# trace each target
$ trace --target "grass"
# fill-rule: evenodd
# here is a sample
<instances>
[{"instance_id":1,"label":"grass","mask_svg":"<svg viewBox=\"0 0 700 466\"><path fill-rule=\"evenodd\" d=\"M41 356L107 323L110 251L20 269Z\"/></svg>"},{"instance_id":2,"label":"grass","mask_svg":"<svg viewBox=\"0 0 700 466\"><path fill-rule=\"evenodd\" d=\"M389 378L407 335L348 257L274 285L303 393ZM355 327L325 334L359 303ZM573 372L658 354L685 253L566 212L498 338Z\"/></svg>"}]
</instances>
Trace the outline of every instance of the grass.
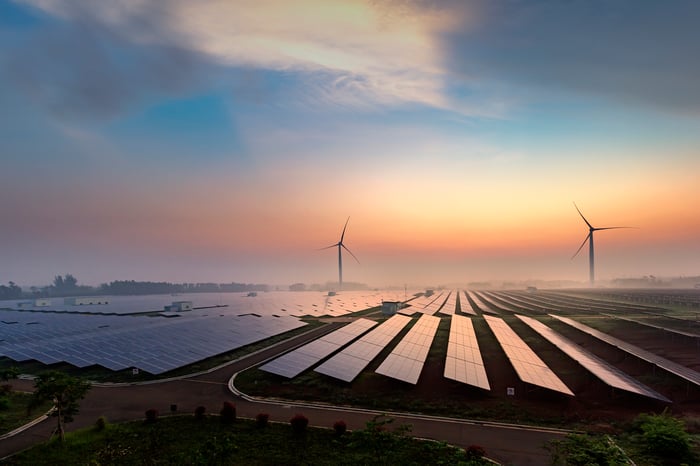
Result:
<instances>
[{"instance_id":1,"label":"grass","mask_svg":"<svg viewBox=\"0 0 700 466\"><path fill-rule=\"evenodd\" d=\"M319 465L393 464L419 465L426 464L489 464L482 460L469 461L465 450L441 443L414 439L401 430L389 431L384 423L369 423L366 429L337 435L333 429L309 428L296 433L288 423L270 423L262 427L253 420L238 420L231 424L223 424L218 416L207 416L200 420L192 416L172 416L158 419L155 423L133 422L106 426L103 430L91 428L67 434L64 445L55 440L35 447L5 461L10 465L34 465L38 464L77 465L107 464L114 465L207 465L211 464L226 465L310 464Z\"/></svg>"},{"instance_id":2,"label":"grass","mask_svg":"<svg viewBox=\"0 0 700 466\"><path fill-rule=\"evenodd\" d=\"M48 411L51 407L51 403L47 402L33 409L31 414L27 414L27 407L31 398L31 394L22 392L10 392L12 393L0 396L0 434L4 434L13 430L27 423Z\"/></svg>"}]
</instances>

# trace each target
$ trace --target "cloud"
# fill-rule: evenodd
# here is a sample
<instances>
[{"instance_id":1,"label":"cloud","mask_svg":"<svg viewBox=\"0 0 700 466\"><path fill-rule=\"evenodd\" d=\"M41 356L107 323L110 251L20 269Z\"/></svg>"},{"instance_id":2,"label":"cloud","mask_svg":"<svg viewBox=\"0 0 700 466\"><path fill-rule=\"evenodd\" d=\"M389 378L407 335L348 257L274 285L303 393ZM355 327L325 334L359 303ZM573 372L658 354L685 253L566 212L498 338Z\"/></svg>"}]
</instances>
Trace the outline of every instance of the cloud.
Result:
<instances>
[{"instance_id":1,"label":"cloud","mask_svg":"<svg viewBox=\"0 0 700 466\"><path fill-rule=\"evenodd\" d=\"M485 82L490 81L505 83L515 89L544 91L550 94L553 90L587 96L628 105L645 106L668 112L696 115L700 112L700 62L696 59L700 54L700 30L696 27L700 14L700 3L690 0L667 2L628 0L614 2L598 1L571 1L567 2L535 1L477 0L472 6L481 13L478 25L466 31L459 31L447 37L452 70Z\"/></svg>"},{"instance_id":2,"label":"cloud","mask_svg":"<svg viewBox=\"0 0 700 466\"><path fill-rule=\"evenodd\" d=\"M104 76L92 76L94 82L116 87L115 98L107 96L102 105L109 109L117 107L120 86L109 79L115 63L106 59L98 31L109 31L123 41L128 39L134 44L155 47L154 52L171 79L175 72L167 67L178 62L184 50L225 67L260 69L301 74L323 102L345 106L372 107L390 105L416 104L468 113L480 111L465 107L458 109L448 96L444 63L446 59L441 48L440 36L465 24L462 12L439 8L430 2L414 1L373 2L360 0L244 0L228 2L215 0L152 2L129 0L98 2L86 0L23 0L35 7L83 29L67 35L68 46L80 50L85 58L75 64L85 71L89 62L104 70ZM79 43L79 36L92 43Z\"/></svg>"}]
</instances>

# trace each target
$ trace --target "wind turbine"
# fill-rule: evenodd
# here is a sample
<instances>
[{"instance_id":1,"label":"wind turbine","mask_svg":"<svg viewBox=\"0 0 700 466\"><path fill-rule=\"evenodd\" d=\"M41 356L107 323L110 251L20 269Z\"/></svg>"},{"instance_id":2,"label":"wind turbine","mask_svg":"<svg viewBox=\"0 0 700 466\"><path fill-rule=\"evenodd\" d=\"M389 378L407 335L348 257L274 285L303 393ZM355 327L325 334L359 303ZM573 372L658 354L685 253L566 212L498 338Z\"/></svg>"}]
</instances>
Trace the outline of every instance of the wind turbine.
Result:
<instances>
[{"instance_id":1,"label":"wind turbine","mask_svg":"<svg viewBox=\"0 0 700 466\"><path fill-rule=\"evenodd\" d=\"M345 245L343 242L346 229L350 218L349 216L342 231L341 236L339 242L326 247L320 249L327 249L335 247L339 248L338 249L338 256L339 278L339 290L343 289L342 288L342 276L343 278L342 269L342 249L345 249L359 264L359 260L354 255Z\"/></svg>"},{"instance_id":2,"label":"wind turbine","mask_svg":"<svg viewBox=\"0 0 700 466\"><path fill-rule=\"evenodd\" d=\"M593 285L595 280L594 259L594 234L593 236L594 231L617 229L632 228L634 227L623 227L619 226L611 227L605 227L597 228L592 226L584 216L574 202L574 205L577 211L589 228L589 232L585 239L572 258L576 257L587 242L589 243L589 270L590 284Z\"/></svg>"}]
</instances>

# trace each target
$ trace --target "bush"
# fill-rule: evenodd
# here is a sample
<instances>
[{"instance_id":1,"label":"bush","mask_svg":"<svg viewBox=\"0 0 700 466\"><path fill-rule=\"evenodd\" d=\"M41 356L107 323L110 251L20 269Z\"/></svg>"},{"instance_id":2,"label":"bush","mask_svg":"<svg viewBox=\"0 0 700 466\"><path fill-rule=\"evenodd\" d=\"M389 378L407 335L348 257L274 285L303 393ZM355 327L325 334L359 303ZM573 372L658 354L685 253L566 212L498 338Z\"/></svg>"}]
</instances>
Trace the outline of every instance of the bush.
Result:
<instances>
[{"instance_id":1,"label":"bush","mask_svg":"<svg viewBox=\"0 0 700 466\"><path fill-rule=\"evenodd\" d=\"M8 395L9 394L13 392L13 390L12 385L8 384L3 384L1 385L0 386L0 396Z\"/></svg>"},{"instance_id":2,"label":"bush","mask_svg":"<svg viewBox=\"0 0 700 466\"><path fill-rule=\"evenodd\" d=\"M297 414L290 419L290 423L293 431L298 434L305 432L308 425L308 419L302 414Z\"/></svg>"},{"instance_id":3,"label":"bush","mask_svg":"<svg viewBox=\"0 0 700 466\"><path fill-rule=\"evenodd\" d=\"M222 408L220 412L221 417L221 421L228 424L233 423L236 419L236 407L234 403L227 401L225 401Z\"/></svg>"},{"instance_id":4,"label":"bush","mask_svg":"<svg viewBox=\"0 0 700 466\"><path fill-rule=\"evenodd\" d=\"M336 435L339 436L343 435L346 431L347 427L346 423L342 420L338 420L333 424L333 428Z\"/></svg>"},{"instance_id":5,"label":"bush","mask_svg":"<svg viewBox=\"0 0 700 466\"><path fill-rule=\"evenodd\" d=\"M106 417L102 416L100 416L96 421L94 426L94 430L98 432L105 430L107 423Z\"/></svg>"},{"instance_id":6,"label":"bush","mask_svg":"<svg viewBox=\"0 0 700 466\"><path fill-rule=\"evenodd\" d=\"M569 434L562 440L551 442L549 449L552 455L552 465L573 466L587 466L591 465L610 466L619 466L628 465L629 463L620 450L614 445L604 438L582 434Z\"/></svg>"},{"instance_id":7,"label":"bush","mask_svg":"<svg viewBox=\"0 0 700 466\"><path fill-rule=\"evenodd\" d=\"M158 417L158 410L154 408L152 408L145 411L145 422L149 424L155 423L157 421Z\"/></svg>"},{"instance_id":8,"label":"bush","mask_svg":"<svg viewBox=\"0 0 700 466\"><path fill-rule=\"evenodd\" d=\"M484 448L478 445L472 445L467 448L466 453L468 459L473 459L482 458L484 457L486 453Z\"/></svg>"},{"instance_id":9,"label":"bush","mask_svg":"<svg viewBox=\"0 0 700 466\"><path fill-rule=\"evenodd\" d=\"M0 400L0 411L5 411L9 409L11 404L9 398L3 397L1 397Z\"/></svg>"},{"instance_id":10,"label":"bush","mask_svg":"<svg viewBox=\"0 0 700 466\"><path fill-rule=\"evenodd\" d=\"M206 410L207 409L203 406L199 406L195 409L194 414L195 419L201 420L204 419Z\"/></svg>"},{"instance_id":11,"label":"bush","mask_svg":"<svg viewBox=\"0 0 700 466\"><path fill-rule=\"evenodd\" d=\"M268 424L269 418L269 414L265 413L260 413L256 415L256 425L259 427L266 427Z\"/></svg>"},{"instance_id":12,"label":"bush","mask_svg":"<svg viewBox=\"0 0 700 466\"><path fill-rule=\"evenodd\" d=\"M685 427L682 420L674 418L666 412L659 415L654 415L642 414L637 419L637 427L641 432L643 441L644 449L648 454L661 458L679 460L688 459L691 455L690 435L685 431Z\"/></svg>"}]
</instances>

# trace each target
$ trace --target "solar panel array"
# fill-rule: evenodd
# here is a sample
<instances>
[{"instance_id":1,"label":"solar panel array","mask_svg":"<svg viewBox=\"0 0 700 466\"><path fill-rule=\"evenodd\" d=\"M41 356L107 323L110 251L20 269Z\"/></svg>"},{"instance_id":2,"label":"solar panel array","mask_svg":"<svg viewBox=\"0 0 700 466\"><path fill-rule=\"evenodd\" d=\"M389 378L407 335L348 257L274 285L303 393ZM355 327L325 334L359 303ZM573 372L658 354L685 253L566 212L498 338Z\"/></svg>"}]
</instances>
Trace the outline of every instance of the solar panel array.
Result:
<instances>
[{"instance_id":1,"label":"solar panel array","mask_svg":"<svg viewBox=\"0 0 700 466\"><path fill-rule=\"evenodd\" d=\"M417 383L441 319L433 316L424 314L414 325L376 370L377 373L413 384Z\"/></svg>"},{"instance_id":2,"label":"solar panel array","mask_svg":"<svg viewBox=\"0 0 700 466\"><path fill-rule=\"evenodd\" d=\"M545 388L573 396L574 394L516 333L500 318L484 315L484 318L499 342L518 375L522 381Z\"/></svg>"},{"instance_id":3,"label":"solar panel array","mask_svg":"<svg viewBox=\"0 0 700 466\"><path fill-rule=\"evenodd\" d=\"M499 313L491 308L478 294L472 291L465 291L470 296L477 306L483 313L487 313L494 314L498 315Z\"/></svg>"},{"instance_id":4,"label":"solar panel array","mask_svg":"<svg viewBox=\"0 0 700 466\"><path fill-rule=\"evenodd\" d=\"M468 296L469 296L467 291L463 291L464 295L464 298L460 298L460 308L461 312L466 314L477 315L477 313L473 308L470 301L469 302Z\"/></svg>"},{"instance_id":5,"label":"solar panel array","mask_svg":"<svg viewBox=\"0 0 700 466\"><path fill-rule=\"evenodd\" d=\"M339 329L283 355L261 366L259 369L289 378L293 378L328 356L332 354L377 324L372 320L361 318L350 323Z\"/></svg>"},{"instance_id":6,"label":"solar panel array","mask_svg":"<svg viewBox=\"0 0 700 466\"><path fill-rule=\"evenodd\" d=\"M412 319L404 315L396 314L352 344L317 367L314 371L348 382L354 380L357 376Z\"/></svg>"},{"instance_id":7,"label":"solar panel array","mask_svg":"<svg viewBox=\"0 0 700 466\"><path fill-rule=\"evenodd\" d=\"M457 297L458 291L451 291L445 302L440 309L440 314L446 314L450 315L454 314L457 309Z\"/></svg>"},{"instance_id":8,"label":"solar panel array","mask_svg":"<svg viewBox=\"0 0 700 466\"><path fill-rule=\"evenodd\" d=\"M159 374L307 325L298 319L289 317L272 317L221 315L190 315L186 317L170 318L132 317L5 311L0 311L0 354L18 362L34 360L47 364L65 362L80 367L99 365L112 370L138 368L153 374Z\"/></svg>"},{"instance_id":9,"label":"solar panel array","mask_svg":"<svg viewBox=\"0 0 700 466\"><path fill-rule=\"evenodd\" d=\"M487 390L491 390L471 318L459 315L452 315L451 321L446 360L445 364L444 377Z\"/></svg>"},{"instance_id":10,"label":"solar panel array","mask_svg":"<svg viewBox=\"0 0 700 466\"><path fill-rule=\"evenodd\" d=\"M694 338L700 338L700 334L691 332L689 332L652 323L645 320L631 318L626 316L609 314L602 314L611 318L623 320L635 323L671 333L687 337Z\"/></svg>"},{"instance_id":11,"label":"solar panel array","mask_svg":"<svg viewBox=\"0 0 700 466\"><path fill-rule=\"evenodd\" d=\"M582 348L559 334L544 324L537 320L530 317L519 315L515 315L522 321L569 356L580 364L598 378L609 386L666 402L671 402L667 398L641 383L627 374Z\"/></svg>"},{"instance_id":12,"label":"solar panel array","mask_svg":"<svg viewBox=\"0 0 700 466\"><path fill-rule=\"evenodd\" d=\"M428 314L431 315L436 313L444 303L448 297L442 292L428 296L421 296L415 299L410 302L410 307L404 308L398 312L405 315L412 315L416 313Z\"/></svg>"},{"instance_id":13,"label":"solar panel array","mask_svg":"<svg viewBox=\"0 0 700 466\"><path fill-rule=\"evenodd\" d=\"M661 368L694 384L700 386L700 373L631 344L585 325L572 319L561 316L550 314L550 316L557 319L594 337Z\"/></svg>"}]
</instances>

